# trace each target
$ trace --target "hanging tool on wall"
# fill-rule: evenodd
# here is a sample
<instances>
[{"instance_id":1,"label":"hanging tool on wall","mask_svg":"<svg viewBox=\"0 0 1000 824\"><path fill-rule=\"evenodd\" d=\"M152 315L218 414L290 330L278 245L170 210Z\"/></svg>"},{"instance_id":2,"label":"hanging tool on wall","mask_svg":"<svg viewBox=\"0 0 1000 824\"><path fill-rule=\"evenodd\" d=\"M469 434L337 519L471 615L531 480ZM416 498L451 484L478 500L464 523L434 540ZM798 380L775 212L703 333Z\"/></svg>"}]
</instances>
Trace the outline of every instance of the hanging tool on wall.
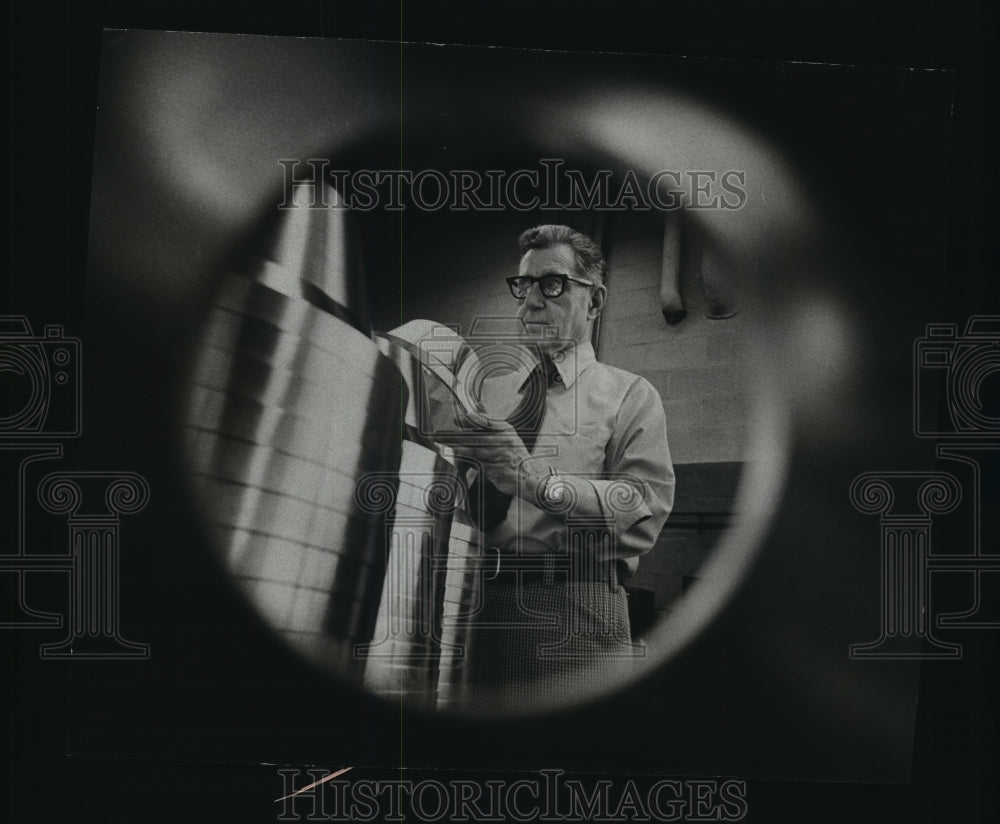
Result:
<instances>
[{"instance_id":1,"label":"hanging tool on wall","mask_svg":"<svg viewBox=\"0 0 1000 824\"><path fill-rule=\"evenodd\" d=\"M679 323L688 315L681 294L681 279L682 241L685 245L686 254L690 254L696 260L705 300L705 316L711 319L727 319L738 313L738 305L731 280L731 269L709 239L685 237L680 213L676 211L665 212L662 249L660 295L661 311L666 322L672 326Z\"/></svg>"}]
</instances>

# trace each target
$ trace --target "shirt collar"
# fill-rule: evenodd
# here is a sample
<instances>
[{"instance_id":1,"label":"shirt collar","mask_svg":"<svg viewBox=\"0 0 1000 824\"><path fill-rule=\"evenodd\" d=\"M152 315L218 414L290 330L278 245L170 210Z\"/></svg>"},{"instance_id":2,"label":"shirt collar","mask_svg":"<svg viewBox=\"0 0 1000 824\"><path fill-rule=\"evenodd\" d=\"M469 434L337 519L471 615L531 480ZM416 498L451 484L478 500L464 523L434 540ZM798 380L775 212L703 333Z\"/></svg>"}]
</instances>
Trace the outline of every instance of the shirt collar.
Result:
<instances>
[{"instance_id":1,"label":"shirt collar","mask_svg":"<svg viewBox=\"0 0 1000 824\"><path fill-rule=\"evenodd\" d=\"M572 387L579 375L589 366L597 360L591 341L587 340L553 354L552 360L561 380L562 385L568 388Z\"/></svg>"}]
</instances>

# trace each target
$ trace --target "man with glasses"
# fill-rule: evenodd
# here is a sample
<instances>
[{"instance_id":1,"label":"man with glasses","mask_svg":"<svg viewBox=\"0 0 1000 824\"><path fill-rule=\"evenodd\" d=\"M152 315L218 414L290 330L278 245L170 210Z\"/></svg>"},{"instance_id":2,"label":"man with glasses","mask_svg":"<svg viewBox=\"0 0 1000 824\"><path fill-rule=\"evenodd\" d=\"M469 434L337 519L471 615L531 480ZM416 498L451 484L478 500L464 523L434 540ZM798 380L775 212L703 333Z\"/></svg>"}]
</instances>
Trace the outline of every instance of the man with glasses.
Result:
<instances>
[{"instance_id":1,"label":"man with glasses","mask_svg":"<svg viewBox=\"0 0 1000 824\"><path fill-rule=\"evenodd\" d=\"M476 616L469 667L475 692L495 704L524 706L535 701L565 701L597 679L626 671L637 652L631 643L626 598L622 584L636 569L639 557L653 546L673 504L674 480L661 397L646 379L597 361L591 341L594 322L605 305L604 257L592 239L566 226L545 225L526 230L519 239L521 258L518 274L507 279L529 347L540 361L526 379L521 372L496 378L484 389L483 398L521 397L516 409L502 418L478 409L458 416L463 438L454 440L455 451L481 470L470 489L470 502L484 530L482 609Z\"/></svg>"}]
</instances>

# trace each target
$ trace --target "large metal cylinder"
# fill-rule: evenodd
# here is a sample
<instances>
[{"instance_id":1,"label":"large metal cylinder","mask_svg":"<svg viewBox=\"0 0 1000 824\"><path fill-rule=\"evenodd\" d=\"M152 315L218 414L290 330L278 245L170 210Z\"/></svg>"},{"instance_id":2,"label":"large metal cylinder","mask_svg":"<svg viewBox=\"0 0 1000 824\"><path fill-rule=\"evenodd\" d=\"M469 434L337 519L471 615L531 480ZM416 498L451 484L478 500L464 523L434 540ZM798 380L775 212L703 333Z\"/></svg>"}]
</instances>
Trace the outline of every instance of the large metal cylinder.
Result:
<instances>
[{"instance_id":1,"label":"large metal cylinder","mask_svg":"<svg viewBox=\"0 0 1000 824\"><path fill-rule=\"evenodd\" d=\"M366 686L386 697L407 699L428 707L436 705L438 671L440 655L442 599L447 561L451 514L456 488L455 470L433 450L405 439L403 446L397 490L387 527L386 554L386 571L372 643L364 648Z\"/></svg>"},{"instance_id":2,"label":"large metal cylinder","mask_svg":"<svg viewBox=\"0 0 1000 824\"><path fill-rule=\"evenodd\" d=\"M225 565L256 608L293 647L321 665L360 681L362 670L354 645L370 639L384 576L384 517L374 510L357 505L356 480L374 473L391 475L399 470L401 415L406 390L398 371L365 331L364 280L357 254L352 249L345 210L329 207L336 195L326 187L326 208L310 208L312 187L298 186L264 249L266 257L225 278L212 305L193 371L187 415L188 445L200 504Z\"/></svg>"},{"instance_id":3,"label":"large metal cylinder","mask_svg":"<svg viewBox=\"0 0 1000 824\"><path fill-rule=\"evenodd\" d=\"M468 662L473 639L472 626L475 616L482 604L482 551L481 534L466 511L458 510L452 520L448 548L448 562L445 574L441 624L441 657L438 670L437 703L439 708L447 707L460 708L470 700L470 690Z\"/></svg>"},{"instance_id":4,"label":"large metal cylinder","mask_svg":"<svg viewBox=\"0 0 1000 824\"><path fill-rule=\"evenodd\" d=\"M388 526L386 576L372 645L366 649L365 685L381 695L412 701L426 707L458 706L467 696L466 665L469 651L471 619L477 605L481 547L480 536L469 515L466 489L450 449L434 444L434 430L454 417L445 413L455 378L449 370L460 364L464 343L455 335L450 342L427 322L416 322L378 337L380 348L404 376L409 392L397 492ZM436 357L431 353L451 350L455 358ZM431 348L423 347L424 333L430 333Z\"/></svg>"},{"instance_id":5,"label":"large metal cylinder","mask_svg":"<svg viewBox=\"0 0 1000 824\"><path fill-rule=\"evenodd\" d=\"M239 270L224 279L211 306L192 375L187 416L188 443L197 494L225 566L256 608L282 637L312 660L385 696L430 708L461 703L465 699L470 620L476 608L480 542L468 513L464 486L450 450L435 443L434 433L453 424L455 370L472 352L456 334L427 321L414 322L374 340L367 333L363 275L346 213L328 186L321 195L300 184L276 223Z\"/></svg>"}]
</instances>

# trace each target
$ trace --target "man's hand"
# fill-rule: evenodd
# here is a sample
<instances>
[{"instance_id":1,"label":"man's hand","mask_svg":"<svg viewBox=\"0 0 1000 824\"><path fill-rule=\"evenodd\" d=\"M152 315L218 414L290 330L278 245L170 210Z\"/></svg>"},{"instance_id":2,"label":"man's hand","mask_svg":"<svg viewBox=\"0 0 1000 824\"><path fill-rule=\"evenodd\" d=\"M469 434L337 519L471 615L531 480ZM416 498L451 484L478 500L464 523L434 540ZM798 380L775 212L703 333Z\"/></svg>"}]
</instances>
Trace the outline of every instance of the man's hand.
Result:
<instances>
[{"instance_id":1,"label":"man's hand","mask_svg":"<svg viewBox=\"0 0 1000 824\"><path fill-rule=\"evenodd\" d=\"M500 491L513 497L520 495L530 499L539 485L545 478L545 474L533 469L528 461L530 456L521 438L512 425L505 421L492 419L478 412L464 412L455 417L457 433L462 437L451 440L448 433L438 433L438 440L452 447L458 456L482 462L487 476Z\"/></svg>"}]
</instances>

